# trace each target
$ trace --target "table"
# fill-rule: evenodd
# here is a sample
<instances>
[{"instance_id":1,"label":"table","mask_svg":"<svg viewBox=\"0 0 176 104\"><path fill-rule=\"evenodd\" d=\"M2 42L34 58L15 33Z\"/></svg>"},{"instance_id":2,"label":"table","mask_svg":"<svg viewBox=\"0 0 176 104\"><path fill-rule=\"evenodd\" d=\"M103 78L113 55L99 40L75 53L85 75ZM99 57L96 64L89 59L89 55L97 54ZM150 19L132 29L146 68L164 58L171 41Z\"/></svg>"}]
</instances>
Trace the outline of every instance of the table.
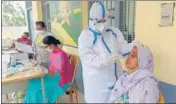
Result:
<instances>
[{"instance_id":1,"label":"table","mask_svg":"<svg viewBox=\"0 0 176 104\"><path fill-rule=\"evenodd\" d=\"M22 72L17 72L16 74L11 76L7 78L3 78L2 76L2 94L5 94L13 92L27 88L27 81L34 78L41 78L42 92L43 98L43 102L46 103L45 91L44 82L43 76L46 75L42 72L37 72L33 70L30 70Z\"/></svg>"}]
</instances>

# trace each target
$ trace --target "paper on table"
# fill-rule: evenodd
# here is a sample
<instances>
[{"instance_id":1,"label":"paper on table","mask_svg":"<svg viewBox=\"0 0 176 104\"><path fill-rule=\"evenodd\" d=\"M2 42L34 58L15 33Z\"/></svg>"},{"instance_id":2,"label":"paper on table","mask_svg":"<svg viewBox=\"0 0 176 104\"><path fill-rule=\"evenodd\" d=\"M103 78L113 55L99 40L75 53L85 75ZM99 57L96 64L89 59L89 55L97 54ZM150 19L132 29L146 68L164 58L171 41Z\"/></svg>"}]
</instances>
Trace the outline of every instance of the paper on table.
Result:
<instances>
[{"instance_id":1,"label":"paper on table","mask_svg":"<svg viewBox=\"0 0 176 104\"><path fill-rule=\"evenodd\" d=\"M10 62L10 55L8 54L2 54L2 65L1 63L2 67L2 71L3 70L7 69Z\"/></svg>"},{"instance_id":2,"label":"paper on table","mask_svg":"<svg viewBox=\"0 0 176 104\"><path fill-rule=\"evenodd\" d=\"M30 45L23 44L16 41L15 44L15 46L17 50L29 53L34 53L32 46Z\"/></svg>"},{"instance_id":3,"label":"paper on table","mask_svg":"<svg viewBox=\"0 0 176 104\"><path fill-rule=\"evenodd\" d=\"M10 62L10 55L8 54L2 54L2 62Z\"/></svg>"},{"instance_id":4,"label":"paper on table","mask_svg":"<svg viewBox=\"0 0 176 104\"><path fill-rule=\"evenodd\" d=\"M2 51L3 54L13 54L20 53L16 50L10 50L6 51Z\"/></svg>"},{"instance_id":5,"label":"paper on table","mask_svg":"<svg viewBox=\"0 0 176 104\"><path fill-rule=\"evenodd\" d=\"M28 60L28 53L17 53L19 54L14 54L15 59L20 60Z\"/></svg>"}]
</instances>

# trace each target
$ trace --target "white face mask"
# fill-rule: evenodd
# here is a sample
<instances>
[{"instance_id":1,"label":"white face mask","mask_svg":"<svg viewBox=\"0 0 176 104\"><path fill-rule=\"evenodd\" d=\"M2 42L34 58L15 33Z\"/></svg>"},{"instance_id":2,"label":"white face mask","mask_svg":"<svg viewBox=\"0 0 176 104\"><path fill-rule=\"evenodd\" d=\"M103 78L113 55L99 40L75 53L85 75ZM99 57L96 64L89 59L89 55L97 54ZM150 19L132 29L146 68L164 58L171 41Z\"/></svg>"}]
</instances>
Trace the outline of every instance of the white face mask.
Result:
<instances>
[{"instance_id":1,"label":"white face mask","mask_svg":"<svg viewBox=\"0 0 176 104\"><path fill-rule=\"evenodd\" d=\"M103 33L104 31L105 30L106 30L108 26L108 22L107 21L103 23L97 23L95 24L95 28L98 32Z\"/></svg>"},{"instance_id":2,"label":"white face mask","mask_svg":"<svg viewBox=\"0 0 176 104\"><path fill-rule=\"evenodd\" d=\"M105 27L104 28L104 23L99 23L95 24L95 29L101 33L102 33Z\"/></svg>"},{"instance_id":3,"label":"white face mask","mask_svg":"<svg viewBox=\"0 0 176 104\"><path fill-rule=\"evenodd\" d=\"M46 32L43 30L37 30L36 33L37 35L41 34L39 35L43 34L42 35Z\"/></svg>"},{"instance_id":4,"label":"white face mask","mask_svg":"<svg viewBox=\"0 0 176 104\"><path fill-rule=\"evenodd\" d=\"M50 54L53 50L48 48L44 50L48 51Z\"/></svg>"}]
</instances>

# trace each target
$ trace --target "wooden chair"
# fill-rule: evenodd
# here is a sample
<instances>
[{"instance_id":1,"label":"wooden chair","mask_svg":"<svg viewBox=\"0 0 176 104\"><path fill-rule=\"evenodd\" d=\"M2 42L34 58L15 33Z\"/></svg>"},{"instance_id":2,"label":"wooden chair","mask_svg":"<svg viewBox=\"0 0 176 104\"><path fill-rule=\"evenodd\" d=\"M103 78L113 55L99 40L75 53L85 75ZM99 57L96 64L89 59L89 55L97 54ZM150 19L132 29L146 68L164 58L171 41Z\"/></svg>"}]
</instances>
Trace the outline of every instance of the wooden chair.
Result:
<instances>
[{"instance_id":1,"label":"wooden chair","mask_svg":"<svg viewBox=\"0 0 176 104\"><path fill-rule=\"evenodd\" d=\"M162 104L160 103L165 103L164 97L162 93L160 91L159 102L157 103Z\"/></svg>"},{"instance_id":2,"label":"wooden chair","mask_svg":"<svg viewBox=\"0 0 176 104\"><path fill-rule=\"evenodd\" d=\"M70 103L73 103L73 95L75 95L76 103L78 103L78 98L77 87L75 79L77 68L78 60L78 56L74 55L69 55L70 62L74 70L73 78L72 79L71 86L67 89L66 94L67 95L69 95L70 101ZM59 98L56 102L57 104L59 102Z\"/></svg>"}]
</instances>

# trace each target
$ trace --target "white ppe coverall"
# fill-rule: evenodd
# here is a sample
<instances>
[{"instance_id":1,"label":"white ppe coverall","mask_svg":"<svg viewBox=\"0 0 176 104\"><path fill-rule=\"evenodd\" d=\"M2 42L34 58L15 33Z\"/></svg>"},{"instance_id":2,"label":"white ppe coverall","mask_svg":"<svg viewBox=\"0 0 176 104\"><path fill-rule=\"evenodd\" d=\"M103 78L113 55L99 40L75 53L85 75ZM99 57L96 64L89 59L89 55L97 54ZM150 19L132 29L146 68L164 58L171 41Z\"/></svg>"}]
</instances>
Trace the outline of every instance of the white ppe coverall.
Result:
<instances>
[{"instance_id":1,"label":"white ppe coverall","mask_svg":"<svg viewBox=\"0 0 176 104\"><path fill-rule=\"evenodd\" d=\"M130 52L133 48L133 44L129 44L125 41L123 36L119 29L118 29L114 27L108 27L105 29L107 30L102 33L97 32L95 28L95 22L96 20L100 20L107 17L107 13L105 10L103 3L99 2L95 2L92 6L90 10L90 13L89 18L91 18L91 20L89 20L89 27L86 29L82 30L78 40L79 54L81 60L83 71L83 77L84 91L86 103L108 103L111 91L111 90L117 79L118 74L120 74L121 68L120 61L117 59L113 64L110 60L110 55L114 53L122 54L123 55Z\"/></svg>"}]
</instances>

